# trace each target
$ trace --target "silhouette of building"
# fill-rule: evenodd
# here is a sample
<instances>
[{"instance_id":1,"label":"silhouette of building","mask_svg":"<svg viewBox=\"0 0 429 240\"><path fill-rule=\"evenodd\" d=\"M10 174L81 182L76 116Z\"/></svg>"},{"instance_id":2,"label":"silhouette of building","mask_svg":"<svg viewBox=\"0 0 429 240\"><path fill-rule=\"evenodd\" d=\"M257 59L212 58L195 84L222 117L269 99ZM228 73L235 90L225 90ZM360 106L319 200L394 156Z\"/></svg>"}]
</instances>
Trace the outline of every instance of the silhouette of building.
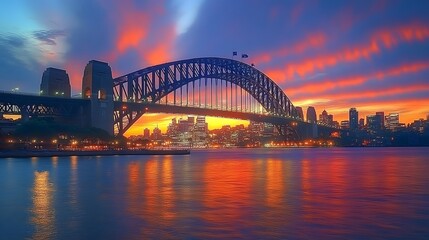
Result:
<instances>
[{"instance_id":1,"label":"silhouette of building","mask_svg":"<svg viewBox=\"0 0 429 240\"><path fill-rule=\"evenodd\" d=\"M143 132L143 139L150 139L150 130L147 128L145 128Z\"/></svg>"},{"instance_id":2,"label":"silhouette of building","mask_svg":"<svg viewBox=\"0 0 429 240\"><path fill-rule=\"evenodd\" d=\"M311 106L310 105L307 109L307 122L312 123L316 123L317 121L317 116L315 108Z\"/></svg>"},{"instance_id":3,"label":"silhouette of building","mask_svg":"<svg viewBox=\"0 0 429 240\"><path fill-rule=\"evenodd\" d=\"M366 119L367 124L367 128L371 130L381 130L382 128L382 124L383 120L382 115L377 115L378 114L374 115L369 115L366 117L367 121Z\"/></svg>"},{"instance_id":4,"label":"silhouette of building","mask_svg":"<svg viewBox=\"0 0 429 240\"><path fill-rule=\"evenodd\" d=\"M365 123L364 118L360 118L359 121L359 129L363 129L365 125Z\"/></svg>"},{"instance_id":5,"label":"silhouette of building","mask_svg":"<svg viewBox=\"0 0 429 240\"><path fill-rule=\"evenodd\" d=\"M382 121L381 122L381 128L383 129L385 126L385 116L384 112L376 112L376 116L377 115L381 116Z\"/></svg>"},{"instance_id":6,"label":"silhouette of building","mask_svg":"<svg viewBox=\"0 0 429 240\"><path fill-rule=\"evenodd\" d=\"M302 107L295 107L297 111L298 117L303 120L304 120L304 117Z\"/></svg>"},{"instance_id":7,"label":"silhouette of building","mask_svg":"<svg viewBox=\"0 0 429 240\"><path fill-rule=\"evenodd\" d=\"M358 110L357 112L356 108L350 108L349 113L349 126L350 130L357 130L358 128L358 121L359 117L358 116Z\"/></svg>"},{"instance_id":8,"label":"silhouette of building","mask_svg":"<svg viewBox=\"0 0 429 240\"><path fill-rule=\"evenodd\" d=\"M152 136L152 140L161 140L162 138L162 134L161 130L157 127L156 126L153 130Z\"/></svg>"},{"instance_id":9,"label":"silhouette of building","mask_svg":"<svg viewBox=\"0 0 429 240\"><path fill-rule=\"evenodd\" d=\"M65 70L53 68L49 67L43 72L42 79L40 86L40 96L48 96L59 97L70 98L71 94L71 87L68 75Z\"/></svg>"}]
</instances>

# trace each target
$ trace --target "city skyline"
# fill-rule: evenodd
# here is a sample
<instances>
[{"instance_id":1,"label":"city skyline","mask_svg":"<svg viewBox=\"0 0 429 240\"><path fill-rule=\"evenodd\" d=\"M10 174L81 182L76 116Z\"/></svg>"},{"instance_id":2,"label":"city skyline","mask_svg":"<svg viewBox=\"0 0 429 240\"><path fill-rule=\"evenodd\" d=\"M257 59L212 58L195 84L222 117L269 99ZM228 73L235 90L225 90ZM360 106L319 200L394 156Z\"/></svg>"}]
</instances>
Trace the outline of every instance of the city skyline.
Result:
<instances>
[{"instance_id":1,"label":"city skyline","mask_svg":"<svg viewBox=\"0 0 429 240\"><path fill-rule=\"evenodd\" d=\"M324 110L333 115L336 121L348 120L348 110L354 106L362 117L381 111L387 113L399 113L401 122L408 123L420 118L425 118L429 111L429 87L427 80L429 65L429 18L425 12L429 3L417 0L411 4L406 1L392 1L328 2L306 1L294 2L202 1L168 1L164 2L148 1L103 2L79 1L55 3L48 1L33 3L25 1L16 1L0 9L0 48L3 54L0 59L0 80L3 90L18 88L23 92L37 92L43 72L48 67L64 69L69 73L73 95L80 91L84 65L91 59L107 61L112 67L114 77L152 65L183 58L203 56L233 57L232 51L247 54L246 63L253 64L276 82L297 107L315 106L317 115ZM145 115L129 132L140 131L146 126L174 117L170 115ZM223 12L222 20L216 17L219 11ZM213 119L208 122L213 124L220 121Z\"/></svg>"}]
</instances>

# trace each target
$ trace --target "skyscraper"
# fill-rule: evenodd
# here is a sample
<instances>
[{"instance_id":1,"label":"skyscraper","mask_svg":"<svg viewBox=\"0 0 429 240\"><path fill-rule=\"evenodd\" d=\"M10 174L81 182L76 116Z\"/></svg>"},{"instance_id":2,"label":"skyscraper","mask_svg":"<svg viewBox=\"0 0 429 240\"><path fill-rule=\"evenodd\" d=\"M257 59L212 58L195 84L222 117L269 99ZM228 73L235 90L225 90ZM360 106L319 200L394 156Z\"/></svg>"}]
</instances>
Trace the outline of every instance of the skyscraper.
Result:
<instances>
[{"instance_id":1,"label":"skyscraper","mask_svg":"<svg viewBox=\"0 0 429 240\"><path fill-rule=\"evenodd\" d=\"M385 122L384 124L385 119L384 112L376 112L376 116L377 115L381 117L381 128L383 129L385 126Z\"/></svg>"},{"instance_id":2,"label":"skyscraper","mask_svg":"<svg viewBox=\"0 0 429 240\"><path fill-rule=\"evenodd\" d=\"M307 109L307 122L312 123L316 123L317 121L317 116L315 108L311 106L310 105Z\"/></svg>"},{"instance_id":3,"label":"skyscraper","mask_svg":"<svg viewBox=\"0 0 429 240\"><path fill-rule=\"evenodd\" d=\"M143 139L150 139L150 130L147 128L145 128L143 132Z\"/></svg>"},{"instance_id":4,"label":"skyscraper","mask_svg":"<svg viewBox=\"0 0 429 240\"><path fill-rule=\"evenodd\" d=\"M357 112L356 108L350 108L349 113L349 122L350 130L357 130L358 128L358 121L359 119L358 114L358 110Z\"/></svg>"},{"instance_id":5,"label":"skyscraper","mask_svg":"<svg viewBox=\"0 0 429 240\"><path fill-rule=\"evenodd\" d=\"M380 117L383 115L377 114L379 115L375 114L377 115L369 115L366 117L367 125L368 129L374 130L378 130L382 129L382 125L383 119Z\"/></svg>"}]
</instances>

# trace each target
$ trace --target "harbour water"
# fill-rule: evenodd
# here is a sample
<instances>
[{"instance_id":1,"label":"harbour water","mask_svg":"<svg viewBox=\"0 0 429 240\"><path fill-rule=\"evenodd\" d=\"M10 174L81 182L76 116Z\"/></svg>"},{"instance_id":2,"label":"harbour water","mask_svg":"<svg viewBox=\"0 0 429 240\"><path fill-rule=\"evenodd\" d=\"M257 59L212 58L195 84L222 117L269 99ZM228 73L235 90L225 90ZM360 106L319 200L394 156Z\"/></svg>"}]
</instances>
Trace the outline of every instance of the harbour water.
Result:
<instances>
[{"instance_id":1,"label":"harbour water","mask_svg":"<svg viewBox=\"0 0 429 240\"><path fill-rule=\"evenodd\" d=\"M12 158L0 159L0 239L429 239L429 148L301 148L297 149L238 149L193 151L191 155L169 156L114 156L92 157Z\"/></svg>"}]
</instances>

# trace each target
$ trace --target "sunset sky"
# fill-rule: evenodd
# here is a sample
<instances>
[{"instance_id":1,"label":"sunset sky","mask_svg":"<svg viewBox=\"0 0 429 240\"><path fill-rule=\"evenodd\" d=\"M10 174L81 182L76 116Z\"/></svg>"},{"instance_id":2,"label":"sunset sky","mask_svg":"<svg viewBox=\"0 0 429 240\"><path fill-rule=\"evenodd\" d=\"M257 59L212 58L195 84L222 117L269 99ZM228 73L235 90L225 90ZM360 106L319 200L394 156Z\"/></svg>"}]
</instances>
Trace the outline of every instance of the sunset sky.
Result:
<instances>
[{"instance_id":1,"label":"sunset sky","mask_svg":"<svg viewBox=\"0 0 429 240\"><path fill-rule=\"evenodd\" d=\"M42 72L49 66L66 69L71 79L73 95L80 92L83 69L88 61L94 59L109 62L115 77L153 65L169 61L195 57L215 56L231 58L233 50L250 55L245 63L252 63L277 83L296 106L315 106L318 115L325 109L338 121L347 119L349 107L356 107L360 118L379 111L400 113L400 121L407 123L419 118L425 118L429 111L429 1L360 1L345 1L233 0L155 0L151 1L75 0L14 0L2 5L0 12L0 90L8 91L17 87L23 92L38 93ZM141 119L126 135L141 134L144 127L153 128L158 124L163 130L173 116L164 114L149 114ZM209 118L209 127L214 128L229 121ZM234 120L233 125L241 122Z\"/></svg>"}]
</instances>

